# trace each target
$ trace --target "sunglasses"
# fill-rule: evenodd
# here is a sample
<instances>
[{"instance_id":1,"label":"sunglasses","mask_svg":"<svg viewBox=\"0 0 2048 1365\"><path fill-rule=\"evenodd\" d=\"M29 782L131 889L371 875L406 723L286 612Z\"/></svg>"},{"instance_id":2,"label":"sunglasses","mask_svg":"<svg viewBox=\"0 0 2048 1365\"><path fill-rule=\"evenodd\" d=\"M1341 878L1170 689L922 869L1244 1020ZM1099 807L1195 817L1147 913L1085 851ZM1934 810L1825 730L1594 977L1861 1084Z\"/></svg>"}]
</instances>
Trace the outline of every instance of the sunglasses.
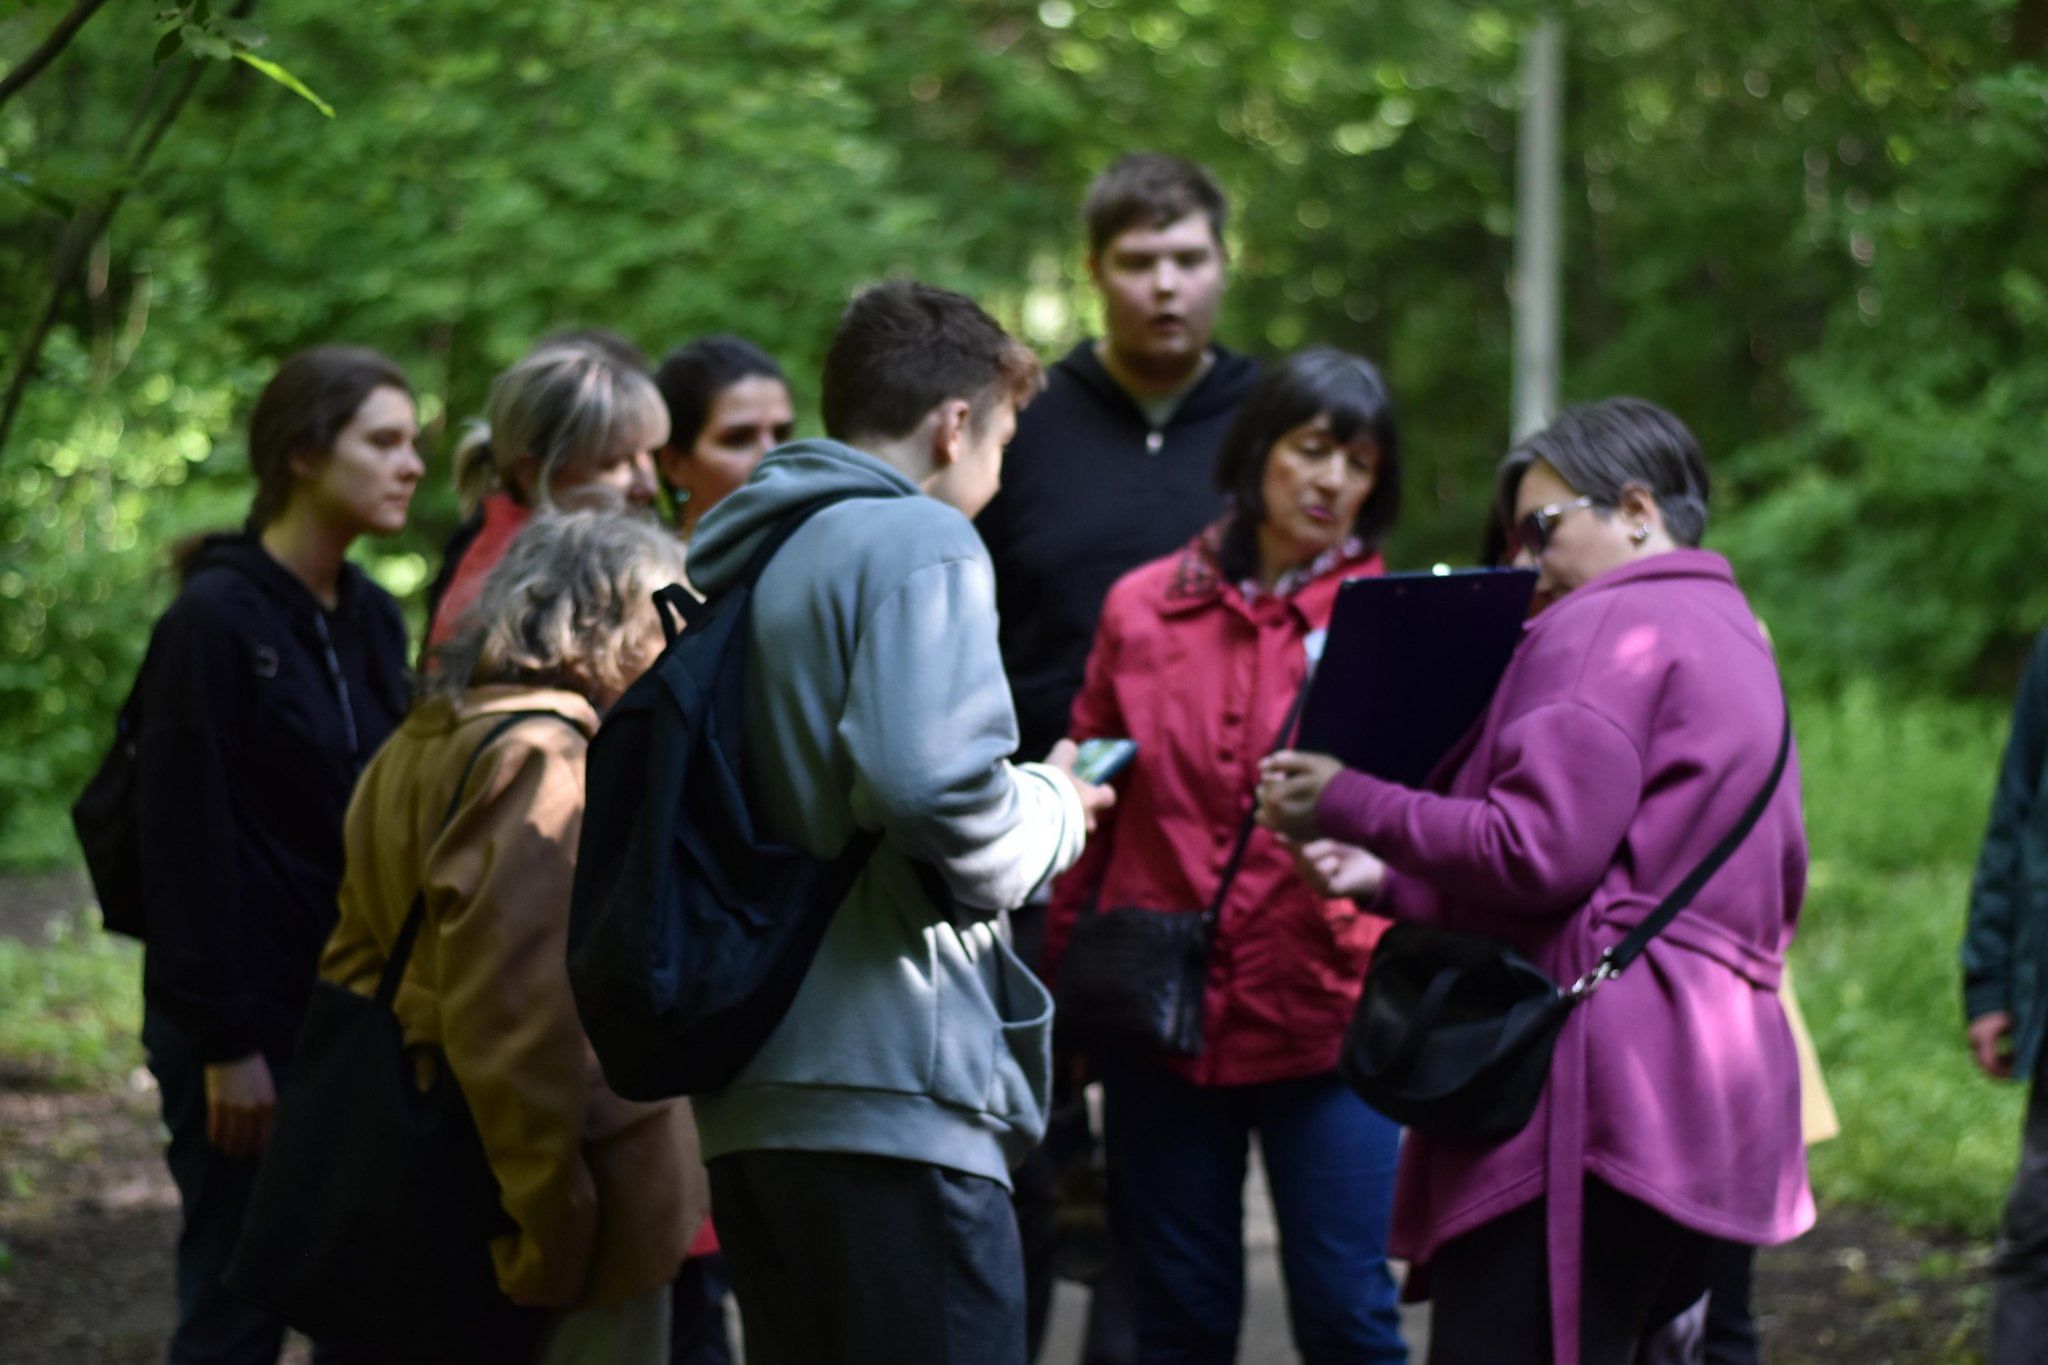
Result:
<instances>
[{"instance_id":1,"label":"sunglasses","mask_svg":"<svg viewBox=\"0 0 2048 1365\"><path fill-rule=\"evenodd\" d=\"M1533 510L1518 520L1514 527L1515 546L1539 558L1544 553L1557 525L1570 511L1597 505L1598 500L1590 496L1582 496L1572 500L1547 505Z\"/></svg>"}]
</instances>

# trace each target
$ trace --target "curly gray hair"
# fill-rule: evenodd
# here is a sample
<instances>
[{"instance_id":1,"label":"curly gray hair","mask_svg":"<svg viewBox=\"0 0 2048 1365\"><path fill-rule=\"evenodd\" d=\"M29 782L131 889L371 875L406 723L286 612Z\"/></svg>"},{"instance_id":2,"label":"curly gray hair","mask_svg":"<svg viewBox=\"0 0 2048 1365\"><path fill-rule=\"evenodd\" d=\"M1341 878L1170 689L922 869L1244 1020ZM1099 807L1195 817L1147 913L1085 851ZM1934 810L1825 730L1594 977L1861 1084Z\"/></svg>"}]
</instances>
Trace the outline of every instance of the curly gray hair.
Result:
<instances>
[{"instance_id":1,"label":"curly gray hair","mask_svg":"<svg viewBox=\"0 0 2048 1365\"><path fill-rule=\"evenodd\" d=\"M579 693L601 705L616 697L649 664L661 641L652 593L684 578L684 548L673 535L648 521L612 510L538 513L520 533L485 580L476 604L465 614L455 636L434 653L422 685L423 695L457 696L473 686L510 682L558 687Z\"/></svg>"}]
</instances>

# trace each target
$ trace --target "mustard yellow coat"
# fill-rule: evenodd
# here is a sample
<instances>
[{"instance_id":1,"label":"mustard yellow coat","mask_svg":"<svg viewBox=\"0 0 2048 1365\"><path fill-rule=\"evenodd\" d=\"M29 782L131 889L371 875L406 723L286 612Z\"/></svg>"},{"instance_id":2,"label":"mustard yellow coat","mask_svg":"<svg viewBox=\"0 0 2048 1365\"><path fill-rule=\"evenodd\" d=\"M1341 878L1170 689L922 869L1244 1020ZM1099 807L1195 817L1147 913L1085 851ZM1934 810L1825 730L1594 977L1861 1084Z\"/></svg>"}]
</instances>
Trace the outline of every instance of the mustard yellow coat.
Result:
<instances>
[{"instance_id":1,"label":"mustard yellow coat","mask_svg":"<svg viewBox=\"0 0 2048 1365\"><path fill-rule=\"evenodd\" d=\"M409 1044L438 1046L468 1099L515 1232L495 1239L491 1248L501 1288L516 1302L545 1309L613 1305L647 1293L673 1277L710 1204L687 1103L629 1104L607 1089L575 1014L565 967L569 896L583 804L585 751L598 719L588 701L570 692L514 686L472 688L457 704L439 698L417 707L363 773L345 820L346 863L338 924L321 957L322 978L371 994L417 890L425 888L425 922L395 1004ZM522 720L485 749L470 776L453 820L436 835L464 765L497 716L536 708L556 715Z\"/></svg>"}]
</instances>

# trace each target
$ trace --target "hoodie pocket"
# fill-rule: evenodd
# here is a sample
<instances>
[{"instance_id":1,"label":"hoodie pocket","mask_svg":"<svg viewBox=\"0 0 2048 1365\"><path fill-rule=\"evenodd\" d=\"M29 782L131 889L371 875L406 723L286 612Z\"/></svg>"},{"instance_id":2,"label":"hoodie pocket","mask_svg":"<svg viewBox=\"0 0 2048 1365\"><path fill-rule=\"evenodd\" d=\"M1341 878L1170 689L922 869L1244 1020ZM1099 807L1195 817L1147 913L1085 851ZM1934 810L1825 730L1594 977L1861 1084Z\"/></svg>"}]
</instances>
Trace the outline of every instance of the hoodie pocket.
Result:
<instances>
[{"instance_id":1,"label":"hoodie pocket","mask_svg":"<svg viewBox=\"0 0 2048 1365\"><path fill-rule=\"evenodd\" d=\"M1001 1022L995 1044L990 1087L983 1106L986 1112L1012 1127L1036 1134L1042 1130L1050 1097L1053 1000L1049 991L1017 956L1005 937L995 936L993 965L998 975Z\"/></svg>"}]
</instances>

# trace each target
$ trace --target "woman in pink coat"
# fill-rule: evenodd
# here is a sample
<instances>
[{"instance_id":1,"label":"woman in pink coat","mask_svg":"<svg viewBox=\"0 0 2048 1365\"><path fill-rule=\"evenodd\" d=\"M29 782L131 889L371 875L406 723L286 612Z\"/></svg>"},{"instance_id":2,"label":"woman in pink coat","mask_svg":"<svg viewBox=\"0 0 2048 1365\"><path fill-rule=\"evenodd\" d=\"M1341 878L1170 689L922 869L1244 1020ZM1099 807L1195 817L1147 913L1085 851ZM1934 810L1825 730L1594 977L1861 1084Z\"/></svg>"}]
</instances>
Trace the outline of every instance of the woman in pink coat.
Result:
<instances>
[{"instance_id":1,"label":"woman in pink coat","mask_svg":"<svg viewBox=\"0 0 2048 1365\"><path fill-rule=\"evenodd\" d=\"M1132 1276L1139 1359L1149 1362L1226 1362L1235 1359L1243 1290L1242 1204L1249 1140L1256 1132L1273 1197L1295 1344L1310 1365L1406 1361L1384 1249L1398 1130L1335 1077L1336 1053L1382 921L1304 885L1282 841L1256 830L1223 904L1208 962L1200 1054L1095 1057L1104 1085L1106 1142L1118 1252ZM1057 885L1048 918L1047 971L1056 980L1073 923L1091 905L1197 913L1214 898L1252 801L1259 759L1274 746L1307 673L1309 642L1326 627L1342 580L1382 572L1376 544L1392 526L1399 497L1399 450L1392 402L1375 368L1355 355L1315 348L1276 366L1253 389L1219 451L1217 479L1232 501L1225 517L1179 552L1135 569L1110 590L1071 722L1075 738L1131 737L1139 750L1117 805L1074 870Z\"/></svg>"},{"instance_id":2,"label":"woman in pink coat","mask_svg":"<svg viewBox=\"0 0 2048 1365\"><path fill-rule=\"evenodd\" d=\"M1352 895L1376 913L1484 935L1514 945L1561 982L1575 981L1701 862L1762 788L1776 760L1786 710L1771 650L1723 558L1696 547L1706 524L1708 479L1696 440L1671 414L1642 400L1618 399L1571 410L1506 458L1500 489L1520 563L1538 568L1545 607L1530 623L1484 720L1419 792L1304 754L1280 754L1264 766L1261 821L1308 843L1303 861L1325 890ZM1638 1339L1699 1297L1717 1241L1761 1245L1786 1241L1811 1225L1794 1042L1776 991L1804 892L1807 859L1796 763L1791 763L1757 826L1689 906L1628 971L1602 985L1565 1023L1540 1108L1520 1134L1490 1146L1409 1134L1396 1195L1393 1241L1434 1299L1431 1359L1440 1362L1628 1362Z\"/></svg>"}]
</instances>

